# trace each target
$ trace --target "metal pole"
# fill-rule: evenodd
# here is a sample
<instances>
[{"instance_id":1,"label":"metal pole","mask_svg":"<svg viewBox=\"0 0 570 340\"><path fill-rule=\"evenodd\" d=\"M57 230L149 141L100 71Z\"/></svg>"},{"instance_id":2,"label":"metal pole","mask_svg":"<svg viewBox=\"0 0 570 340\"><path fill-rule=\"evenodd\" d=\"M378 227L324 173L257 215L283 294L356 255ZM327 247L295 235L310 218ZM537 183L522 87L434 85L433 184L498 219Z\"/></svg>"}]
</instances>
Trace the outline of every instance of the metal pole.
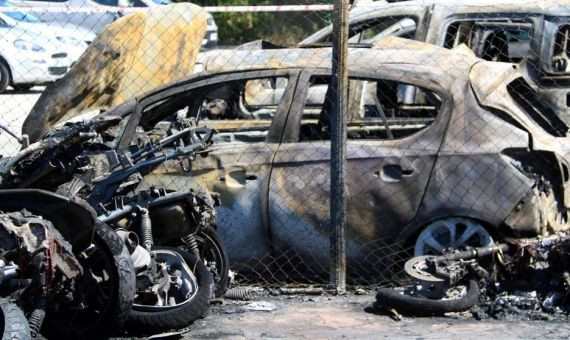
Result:
<instances>
[{"instance_id":1,"label":"metal pole","mask_svg":"<svg viewBox=\"0 0 570 340\"><path fill-rule=\"evenodd\" d=\"M333 6L333 33L332 56L332 74L331 85L334 93L330 123L331 147L331 154L330 211L330 248L331 256L330 283L340 294L346 290L346 259L345 252L346 242L345 238L346 224L346 188L345 184L346 164L346 119L348 80L347 65L348 47L347 43L348 37L348 16L349 0L334 0Z\"/></svg>"}]
</instances>

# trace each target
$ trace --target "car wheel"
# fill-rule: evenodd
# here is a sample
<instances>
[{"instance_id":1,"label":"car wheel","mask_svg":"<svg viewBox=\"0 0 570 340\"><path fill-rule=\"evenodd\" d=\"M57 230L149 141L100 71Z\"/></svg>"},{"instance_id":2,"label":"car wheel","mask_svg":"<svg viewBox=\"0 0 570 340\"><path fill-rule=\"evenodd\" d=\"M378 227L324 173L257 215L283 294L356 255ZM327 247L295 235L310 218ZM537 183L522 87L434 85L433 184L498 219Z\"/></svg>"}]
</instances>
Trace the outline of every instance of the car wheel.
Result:
<instances>
[{"instance_id":1,"label":"car wheel","mask_svg":"<svg viewBox=\"0 0 570 340\"><path fill-rule=\"evenodd\" d=\"M3 93L6 89L7 88L9 83L10 83L10 74L8 66L4 63L5 62L0 61L0 93Z\"/></svg>"},{"instance_id":2,"label":"car wheel","mask_svg":"<svg viewBox=\"0 0 570 340\"><path fill-rule=\"evenodd\" d=\"M422 230L416 241L414 249L414 256L435 255L440 255L445 249L452 248L456 249L467 246L478 247L488 246L493 243L493 239L487 230L479 223L471 219L455 217L438 220L431 223Z\"/></svg>"}]
</instances>

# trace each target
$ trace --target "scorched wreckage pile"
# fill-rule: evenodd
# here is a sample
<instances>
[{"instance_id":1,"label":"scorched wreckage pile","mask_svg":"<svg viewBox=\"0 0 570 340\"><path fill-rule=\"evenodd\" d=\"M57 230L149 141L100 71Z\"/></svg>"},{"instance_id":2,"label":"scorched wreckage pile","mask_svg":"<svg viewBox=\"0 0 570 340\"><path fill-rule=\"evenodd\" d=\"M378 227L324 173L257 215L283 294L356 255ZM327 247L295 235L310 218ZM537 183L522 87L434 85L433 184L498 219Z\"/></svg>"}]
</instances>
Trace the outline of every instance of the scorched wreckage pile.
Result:
<instances>
[{"instance_id":1,"label":"scorched wreckage pile","mask_svg":"<svg viewBox=\"0 0 570 340\"><path fill-rule=\"evenodd\" d=\"M328 240L328 179L330 155L330 49L313 47L258 49L247 47L200 56L203 72L193 74L197 51L170 73L172 79L159 79L156 85L171 82L143 94L125 87L120 79L131 77L113 63L123 52L119 46L104 44L105 35L117 28L113 25L98 38L70 73L44 93L25 124L33 143L24 139L20 153L0 159L0 305L6 321L4 334L28 332L32 335L101 337L124 327L145 334L184 328L206 313L211 298L225 295L230 263L243 264L252 259L267 269L265 253L280 254L294 248L314 277L326 275ZM368 246L379 240L411 246L404 269L416 282L405 289L379 289L376 302L402 312L433 314L470 309L482 295L508 301L512 282L527 281L526 289L535 292L535 310L567 309L570 282L568 220L570 201L570 147L566 122L535 90L523 66L482 60L462 45L451 50L415 41L386 37L374 42L374 48L350 48L348 132L348 265L357 269L352 274L380 282L378 263L371 262ZM94 51L118 57L96 63L99 72L106 69L110 75L94 85L85 79L84 69L93 62ZM477 314L496 315L499 308L487 301ZM143 20L139 15L118 20L126 24ZM297 199L310 192L310 201Z\"/></svg>"}]
</instances>

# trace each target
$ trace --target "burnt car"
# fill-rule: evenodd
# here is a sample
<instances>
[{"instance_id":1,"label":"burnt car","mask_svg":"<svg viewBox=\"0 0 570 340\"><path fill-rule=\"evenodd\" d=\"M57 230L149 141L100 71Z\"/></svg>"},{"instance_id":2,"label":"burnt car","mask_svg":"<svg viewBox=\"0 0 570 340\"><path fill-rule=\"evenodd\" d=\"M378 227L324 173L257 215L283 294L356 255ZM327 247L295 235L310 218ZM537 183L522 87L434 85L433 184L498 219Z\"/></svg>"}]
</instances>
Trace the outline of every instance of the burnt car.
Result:
<instances>
[{"instance_id":1,"label":"burnt car","mask_svg":"<svg viewBox=\"0 0 570 340\"><path fill-rule=\"evenodd\" d=\"M348 239L347 252L349 264L364 269L378 262L370 255L378 249L393 253L386 245L411 244L416 254L438 253L447 248L469 245L489 245L496 237L544 234L567 228L568 186L568 127L530 86L517 64L485 62L462 49L449 50L410 40L387 38L380 43L381 49L351 49L349 53L350 66L347 157L348 161ZM143 185L179 190L199 184L221 194L221 206L217 209L219 233L232 262L265 268L280 257L298 256L310 272L326 272L328 267L329 227L329 177L330 147L329 134L331 50L327 48L244 51L222 51L205 65L206 71L139 97L107 113L130 118L115 142L116 148L128 148L139 130L160 135L166 133L160 126L180 117L192 117L218 130L207 157L195 159L190 168L176 160L170 160L146 176ZM312 97L323 92L310 89L327 87L322 99ZM267 91L267 103L260 99L259 91Z\"/></svg>"},{"instance_id":2,"label":"burnt car","mask_svg":"<svg viewBox=\"0 0 570 340\"><path fill-rule=\"evenodd\" d=\"M350 43L375 43L384 36L393 36L417 40L448 48L452 48L461 44L467 44L478 57L489 60L518 63L525 60L532 86L540 92L566 123L570 122L570 93L567 82L570 71L568 50L570 23L570 2L566 0L524 1L485 0L469 1L430 0L426 1L405 1L393 3L381 2L369 2L354 6L350 13ZM302 41L300 45L312 45L332 42L332 24L313 34Z\"/></svg>"},{"instance_id":3,"label":"burnt car","mask_svg":"<svg viewBox=\"0 0 570 340\"><path fill-rule=\"evenodd\" d=\"M568 127L530 86L518 65L483 61L464 48L450 50L411 40L387 38L378 43L381 49L353 48L349 51L347 178L348 204L347 259L351 274L373 270L380 272L381 258L396 256L410 246L416 255L439 253L445 249L466 246L484 246L501 237L546 234L568 227L567 209L569 205ZM332 51L328 48L241 51L221 51L204 66L206 71L132 99L88 122L95 127L101 119L119 118L121 122L108 131L99 132L106 147L120 152L169 134L173 122L190 118L217 129L207 155L192 160L191 165L184 160L171 159L147 174L138 189L153 187L182 190L200 185L220 194L221 206L217 208L218 231L232 262L236 268L263 271L282 260L304 265L302 273L327 273L329 260L329 193L330 155L329 126L332 90L330 84ZM104 171L110 167L102 156L96 165ZM265 91L267 100L263 101L259 91Z\"/></svg>"}]
</instances>

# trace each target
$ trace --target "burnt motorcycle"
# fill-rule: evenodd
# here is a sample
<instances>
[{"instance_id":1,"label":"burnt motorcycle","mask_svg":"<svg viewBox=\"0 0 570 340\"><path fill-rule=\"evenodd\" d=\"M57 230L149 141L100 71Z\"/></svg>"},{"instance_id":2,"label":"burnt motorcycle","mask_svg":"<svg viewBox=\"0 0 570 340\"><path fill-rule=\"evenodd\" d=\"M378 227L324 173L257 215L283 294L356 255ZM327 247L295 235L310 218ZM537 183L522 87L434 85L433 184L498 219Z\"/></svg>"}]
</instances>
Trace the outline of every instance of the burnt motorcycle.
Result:
<instances>
[{"instance_id":1,"label":"burnt motorcycle","mask_svg":"<svg viewBox=\"0 0 570 340\"><path fill-rule=\"evenodd\" d=\"M0 298L2 310L3 335L11 339L24 339L39 336L40 332L50 338L79 337L100 338L121 327L126 321L131 309L135 286L135 277L131 259L120 238L107 226L97 221L94 211L82 200L64 197L47 191L30 189L0 190ZM27 321L21 318L27 315Z\"/></svg>"},{"instance_id":2,"label":"burnt motorcycle","mask_svg":"<svg viewBox=\"0 0 570 340\"><path fill-rule=\"evenodd\" d=\"M124 153L105 146L105 135L119 123L118 117L103 117L88 124L76 123L43 139L42 152L34 152L10 164L8 175L4 176L2 184L29 187L49 185L49 189L69 197L78 196L84 198L97 212L99 221L109 224L124 241L130 252L137 275L137 288L129 324L138 331L147 332L185 327L206 313L212 293L212 275L215 281L215 294L224 294L228 279L228 259L215 230L215 207L218 203L216 195L203 190L192 190L185 192L168 192L163 189L153 188L142 190L136 189L147 174L166 160L178 158L189 167L193 158L205 151L211 142L213 131L207 128L197 128L193 121L175 122L167 135L160 139L150 142L146 133L140 133L138 139L148 141L139 147L135 144Z\"/></svg>"},{"instance_id":3,"label":"burnt motorcycle","mask_svg":"<svg viewBox=\"0 0 570 340\"><path fill-rule=\"evenodd\" d=\"M381 288L377 290L376 301L378 305L395 309L399 312L415 315L430 315L466 311L473 307L479 300L480 286L486 287L487 293L497 294L492 291L502 282L531 282L533 276L539 275L546 278L547 283L533 288L538 294L546 295L556 291L557 301L552 302L561 305L570 304L570 232L564 231L549 236L524 239L506 239L501 243L495 243L486 247L473 248L469 247L463 250L450 249L440 256L421 256L413 257L405 263L404 269L413 281L410 285L400 288Z\"/></svg>"}]
</instances>

